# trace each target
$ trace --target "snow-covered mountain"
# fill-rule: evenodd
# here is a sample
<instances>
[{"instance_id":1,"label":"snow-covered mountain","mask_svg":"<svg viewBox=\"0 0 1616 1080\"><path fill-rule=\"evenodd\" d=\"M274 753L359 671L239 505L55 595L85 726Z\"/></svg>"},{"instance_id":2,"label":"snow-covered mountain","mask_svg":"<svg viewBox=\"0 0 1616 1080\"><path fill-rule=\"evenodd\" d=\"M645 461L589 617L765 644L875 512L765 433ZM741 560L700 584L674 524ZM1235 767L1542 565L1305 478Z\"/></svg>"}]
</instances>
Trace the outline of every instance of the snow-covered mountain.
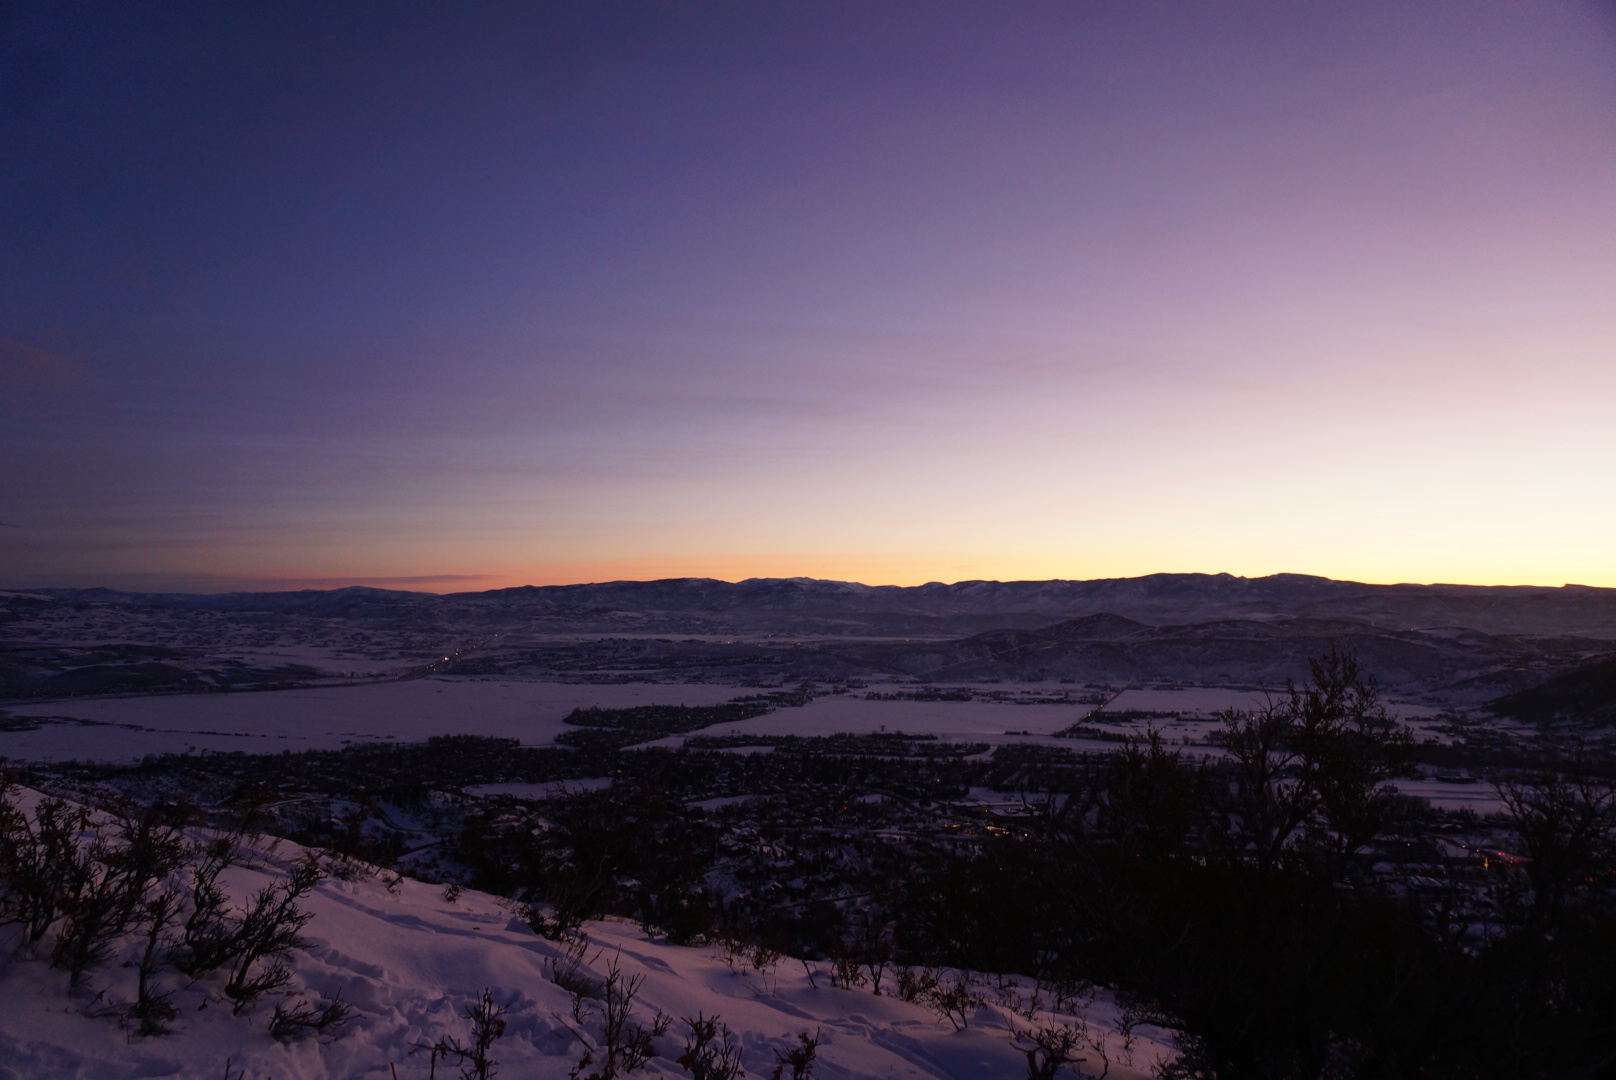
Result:
<instances>
[{"instance_id":1,"label":"snow-covered mountain","mask_svg":"<svg viewBox=\"0 0 1616 1080\"><path fill-rule=\"evenodd\" d=\"M300 687L427 674L777 684L783 680L930 679L1066 680L1117 687L1155 681L1208 685L1277 685L1306 675L1305 658L1337 646L1358 649L1384 683L1463 705L1528 687L1616 650L1616 590L1360 584L1299 575L1259 578L1182 574L1098 581L974 582L901 588L799 579L755 579L736 583L699 579L522 588L442 596L371 589L211 595L135 594L93 589L0 595L0 700Z\"/></svg>"}]
</instances>

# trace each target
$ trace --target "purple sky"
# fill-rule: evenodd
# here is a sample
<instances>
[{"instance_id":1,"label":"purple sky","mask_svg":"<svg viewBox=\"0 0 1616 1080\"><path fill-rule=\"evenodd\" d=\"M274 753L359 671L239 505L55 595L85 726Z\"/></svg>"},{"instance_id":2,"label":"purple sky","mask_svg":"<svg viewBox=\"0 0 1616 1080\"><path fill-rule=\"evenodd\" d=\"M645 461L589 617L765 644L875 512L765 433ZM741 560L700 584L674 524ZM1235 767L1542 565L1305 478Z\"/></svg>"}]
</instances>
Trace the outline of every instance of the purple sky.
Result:
<instances>
[{"instance_id":1,"label":"purple sky","mask_svg":"<svg viewBox=\"0 0 1616 1080\"><path fill-rule=\"evenodd\" d=\"M210 590L250 584L401 582L440 589L630 577L808 575L882 582L1130 575L1157 571L1308 572L1363 579L1616 584L1616 6L1581 2L642 4L23 3L0 12L0 522L0 586L65 584Z\"/></svg>"}]
</instances>

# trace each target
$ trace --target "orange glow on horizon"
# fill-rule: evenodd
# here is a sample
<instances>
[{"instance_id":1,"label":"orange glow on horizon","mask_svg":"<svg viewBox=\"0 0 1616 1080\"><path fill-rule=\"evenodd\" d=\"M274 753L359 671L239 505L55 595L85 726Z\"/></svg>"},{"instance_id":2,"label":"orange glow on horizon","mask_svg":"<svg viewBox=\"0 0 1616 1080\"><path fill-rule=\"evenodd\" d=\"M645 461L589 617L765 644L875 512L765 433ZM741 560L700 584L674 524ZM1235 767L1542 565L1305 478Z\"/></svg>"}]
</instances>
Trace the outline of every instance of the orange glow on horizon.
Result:
<instances>
[{"instance_id":1,"label":"orange glow on horizon","mask_svg":"<svg viewBox=\"0 0 1616 1080\"><path fill-rule=\"evenodd\" d=\"M904 560L873 557L834 558L780 555L713 559L649 559L551 564L524 571L465 574L327 574L266 577L223 573L195 578L187 589L152 589L148 591L284 591L362 586L438 594L479 592L526 586L556 586L701 577L734 583L753 578L806 578L909 587L935 582L1123 579L1170 573L1229 574L1247 579L1289 573L1376 585L1392 584L1616 588L1616 574L1604 580L1556 581L1522 575L1458 578L1452 575L1418 576L1341 571L1330 573L1311 568L1235 569L1194 567L1059 569L1037 564L1007 564L1015 569L993 571L991 559L968 563L905 564ZM146 586L128 585L143 592Z\"/></svg>"}]
</instances>

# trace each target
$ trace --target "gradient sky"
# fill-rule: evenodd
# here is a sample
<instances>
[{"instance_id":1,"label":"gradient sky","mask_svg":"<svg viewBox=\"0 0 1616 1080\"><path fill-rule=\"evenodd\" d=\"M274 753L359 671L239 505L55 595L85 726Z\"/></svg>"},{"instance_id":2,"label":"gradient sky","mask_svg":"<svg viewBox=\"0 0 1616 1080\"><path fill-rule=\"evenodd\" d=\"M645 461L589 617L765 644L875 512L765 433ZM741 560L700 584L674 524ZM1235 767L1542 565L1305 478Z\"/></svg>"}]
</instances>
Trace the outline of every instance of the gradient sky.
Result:
<instances>
[{"instance_id":1,"label":"gradient sky","mask_svg":"<svg viewBox=\"0 0 1616 1080\"><path fill-rule=\"evenodd\" d=\"M1616 585L1616 6L1586 2L1231 2L570 4L23 2L0 7L0 518L0 584L195 589L364 582L433 589L670 576L823 576L876 582L1118 576L1164 571L1305 572L1363 580Z\"/></svg>"}]
</instances>

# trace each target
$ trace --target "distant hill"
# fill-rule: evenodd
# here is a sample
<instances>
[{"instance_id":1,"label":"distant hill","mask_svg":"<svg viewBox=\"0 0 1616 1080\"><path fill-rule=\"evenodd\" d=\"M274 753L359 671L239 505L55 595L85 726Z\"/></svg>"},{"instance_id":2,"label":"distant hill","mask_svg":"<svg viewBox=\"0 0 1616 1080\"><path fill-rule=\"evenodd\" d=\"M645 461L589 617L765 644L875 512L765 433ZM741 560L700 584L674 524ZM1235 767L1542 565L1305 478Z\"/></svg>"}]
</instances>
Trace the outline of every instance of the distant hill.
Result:
<instances>
[{"instance_id":1,"label":"distant hill","mask_svg":"<svg viewBox=\"0 0 1616 1080\"><path fill-rule=\"evenodd\" d=\"M1600 726L1616 726L1616 655L1607 659L1563 673L1535 687L1500 697L1487 706L1491 711L1527 722L1541 724L1567 720L1587 722Z\"/></svg>"},{"instance_id":2,"label":"distant hill","mask_svg":"<svg viewBox=\"0 0 1616 1080\"><path fill-rule=\"evenodd\" d=\"M772 686L798 680L915 679L928 681L1047 680L1112 687L1153 683L1275 686L1307 676L1307 659L1335 647L1355 649L1384 685L1449 704L1479 704L1584 666L1616 649L1616 589L1367 584L1290 574L1248 579L1224 574L1161 574L1138 578L1079 581L966 582L899 587L804 579L753 579L737 582L692 578L521 588L443 595L365 588L195 595L64 588L0 595L0 700L124 693L270 689L366 678L436 675L607 680L653 679Z\"/></svg>"},{"instance_id":3,"label":"distant hill","mask_svg":"<svg viewBox=\"0 0 1616 1080\"><path fill-rule=\"evenodd\" d=\"M1223 574L1159 574L1121 579L935 583L912 587L880 586L802 578L725 581L691 578L518 588L441 595L366 588L205 595L124 593L103 589L44 589L31 592L68 601L325 617L470 621L489 623L542 621L556 626L612 632L639 623L644 631L734 632L773 631L802 634L949 637L995 629L1040 629L1069 619L1108 614L1152 625L1177 625L1218 620L1293 618L1363 622L1388 631L1460 627L1491 634L1584 636L1616 640L1616 589L1564 586L1374 585L1296 574L1246 578Z\"/></svg>"}]
</instances>

